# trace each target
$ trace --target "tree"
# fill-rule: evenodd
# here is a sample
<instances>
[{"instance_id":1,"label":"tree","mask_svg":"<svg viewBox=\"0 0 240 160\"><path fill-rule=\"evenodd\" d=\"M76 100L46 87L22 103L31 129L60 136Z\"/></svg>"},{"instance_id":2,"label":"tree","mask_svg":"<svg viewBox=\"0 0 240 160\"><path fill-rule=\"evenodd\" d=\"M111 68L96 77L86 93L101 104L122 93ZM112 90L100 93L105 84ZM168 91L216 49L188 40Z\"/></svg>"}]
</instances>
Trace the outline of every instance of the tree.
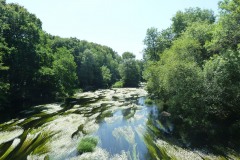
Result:
<instances>
[{"instance_id":1,"label":"tree","mask_svg":"<svg viewBox=\"0 0 240 160\"><path fill-rule=\"evenodd\" d=\"M138 65L136 60L132 57L135 57L134 54L133 54L129 52L125 52L123 55L123 61L120 65L119 68L120 74L122 78L124 88L125 87L137 87L139 85L140 79L140 69Z\"/></svg>"},{"instance_id":2,"label":"tree","mask_svg":"<svg viewBox=\"0 0 240 160\"><path fill-rule=\"evenodd\" d=\"M185 39L187 42L189 39L190 43L195 40L195 44L198 44L198 46L195 45L197 50L196 51L195 57L199 57L195 59L201 66L203 63L203 61L209 59L214 53L208 51L208 45L211 41L213 37L212 32L214 27L213 26L213 25L206 22L193 22L192 24L187 27L185 32L183 32L181 37L179 37L177 41L180 39ZM190 48L190 44L189 47L187 48ZM193 54L194 56L194 53Z\"/></svg>"},{"instance_id":3,"label":"tree","mask_svg":"<svg viewBox=\"0 0 240 160\"><path fill-rule=\"evenodd\" d=\"M5 15L5 1L0 1L0 27L1 25L0 32L0 111L7 107L8 101L9 91L10 85L8 80L8 76L7 71L8 73L9 68L10 67L6 66L5 61L4 59L7 57L10 52L10 50L7 46L2 34L6 26L3 22L3 18Z\"/></svg>"},{"instance_id":4,"label":"tree","mask_svg":"<svg viewBox=\"0 0 240 160\"><path fill-rule=\"evenodd\" d=\"M172 19L172 27L173 31L176 35L176 37L179 37L183 31L184 32L186 29L186 28L194 22L205 22L211 24L215 22L215 18L214 14L212 10L208 10L204 9L203 10L199 8L188 8L190 9L186 9L183 13L182 11L178 11L174 17Z\"/></svg>"},{"instance_id":5,"label":"tree","mask_svg":"<svg viewBox=\"0 0 240 160\"><path fill-rule=\"evenodd\" d=\"M171 112L171 118L176 124L174 133L185 141L195 144L217 144L221 143L230 146L239 146L240 142L240 110L239 106L240 102L240 54L239 50L240 44L239 30L240 12L240 1L236 0L224 0L219 3L220 10L220 16L217 23L213 24L215 18L212 11L190 8L183 12L179 11L173 18L172 30L173 40L166 41L163 32L158 35L157 45L159 57L159 60L146 59L144 70L144 77L147 81L147 90L153 97L162 100L164 104L164 110ZM200 141L196 140L201 137Z\"/></svg>"},{"instance_id":6,"label":"tree","mask_svg":"<svg viewBox=\"0 0 240 160\"><path fill-rule=\"evenodd\" d=\"M111 77L112 75L110 71L106 66L102 66L101 69L101 73L103 81L104 88L105 87L109 87L111 81Z\"/></svg>"},{"instance_id":7,"label":"tree","mask_svg":"<svg viewBox=\"0 0 240 160\"><path fill-rule=\"evenodd\" d=\"M239 119L240 115L240 110L239 106L240 102L240 88L239 90L240 82L240 51L228 51L221 55L217 55L211 58L211 60L207 61L204 67L204 84L206 89L205 94L205 99L207 107L206 114L208 114L209 119L214 122L215 126L215 130L217 130L219 134L226 135L236 136L240 131Z\"/></svg>"},{"instance_id":8,"label":"tree","mask_svg":"<svg viewBox=\"0 0 240 160\"><path fill-rule=\"evenodd\" d=\"M158 51L158 46L157 41L159 34L158 30L157 29L158 28L151 28L147 29L146 37L145 38L143 42L145 43L143 44L147 46L146 47L144 50L144 59L148 60L155 61L159 60Z\"/></svg>"},{"instance_id":9,"label":"tree","mask_svg":"<svg viewBox=\"0 0 240 160\"><path fill-rule=\"evenodd\" d=\"M76 74L76 65L74 61L74 58L69 51L65 48L59 48L55 54L54 52L53 70L55 77L57 80L57 85L59 90L59 94L61 94L66 95L64 94L72 95L73 93L73 89L75 88L76 84L77 77Z\"/></svg>"},{"instance_id":10,"label":"tree","mask_svg":"<svg viewBox=\"0 0 240 160\"><path fill-rule=\"evenodd\" d=\"M145 66L143 73L143 77L147 82L147 90L150 95L154 98L161 98L165 99L167 97L163 95L165 94L163 93L160 78L161 80L160 73L160 68L159 70L160 64L159 66L157 62L155 62L149 61L151 62L147 62L147 67Z\"/></svg>"},{"instance_id":11,"label":"tree","mask_svg":"<svg viewBox=\"0 0 240 160\"><path fill-rule=\"evenodd\" d=\"M122 58L123 60L130 59L135 59L136 56L134 54L130 52L125 52L122 54Z\"/></svg>"},{"instance_id":12,"label":"tree","mask_svg":"<svg viewBox=\"0 0 240 160\"><path fill-rule=\"evenodd\" d=\"M60 96L63 97L73 94L74 88L79 87L84 88L90 86L93 88L98 88L107 87L119 80L120 76L118 68L121 58L114 50L106 46L103 46L74 38L62 38L57 36L53 36L43 31L41 27L42 23L35 15L30 13L23 7L13 3L7 4L5 0L0 0L0 85L0 109L12 106L15 109L23 109L20 107L26 107L42 103L47 103L53 101Z\"/></svg>"},{"instance_id":13,"label":"tree","mask_svg":"<svg viewBox=\"0 0 240 160\"><path fill-rule=\"evenodd\" d=\"M183 37L180 37L173 42L173 44L170 49L166 50L162 55L161 58L162 58L168 54L172 54L172 55L175 59L185 60L197 62L198 64L202 64L202 54L201 56L202 47L200 43L198 41L191 37L187 37L181 36ZM175 53L173 54L171 53Z\"/></svg>"},{"instance_id":14,"label":"tree","mask_svg":"<svg viewBox=\"0 0 240 160\"><path fill-rule=\"evenodd\" d=\"M35 83L33 79L34 76L38 71L40 67L39 60L39 56L36 51L36 47L40 40L41 21L35 17L35 15L29 13L27 10L20 6L15 4L6 4L3 15L1 19L4 26L1 33L4 39L5 43L4 45L8 46L10 48L10 52L6 58L5 56L5 65L9 66L8 74L10 87L11 101L13 104L17 103L21 104L33 101L32 94L34 94L33 89L35 87Z\"/></svg>"},{"instance_id":15,"label":"tree","mask_svg":"<svg viewBox=\"0 0 240 160\"><path fill-rule=\"evenodd\" d=\"M79 79L81 87L89 87L94 85L94 71L96 67L95 68L95 63L96 65L95 59L93 54L90 49L89 51L88 49L86 50L85 50L81 56L81 60L80 71Z\"/></svg>"},{"instance_id":16,"label":"tree","mask_svg":"<svg viewBox=\"0 0 240 160\"><path fill-rule=\"evenodd\" d=\"M209 42L208 49L213 52L217 53L224 52L229 49L234 50L236 51L239 47L240 39L240 22L239 24L240 18L240 2L237 0L224 0L220 2L219 3L220 13L220 17L218 22L215 26L214 30L213 31L213 39L210 44Z\"/></svg>"},{"instance_id":17,"label":"tree","mask_svg":"<svg viewBox=\"0 0 240 160\"><path fill-rule=\"evenodd\" d=\"M239 140L240 128L239 118L240 116L240 110L239 106L240 102L240 90L238 86L240 85L240 75L239 71L240 67L240 59L239 57L240 53L235 51L228 51L221 55L216 55L206 62L203 72L204 76L204 88L206 89L204 92L204 101L206 102L206 106L205 113L207 117L205 120L211 124L207 127L213 130L208 134L211 140L222 141L227 145L229 144L238 146L240 142Z\"/></svg>"},{"instance_id":18,"label":"tree","mask_svg":"<svg viewBox=\"0 0 240 160\"><path fill-rule=\"evenodd\" d=\"M163 30L162 30L159 35L157 41L158 47L158 51L159 53L163 53L164 51L165 50L171 47L172 43L173 42L175 38L175 34L173 32L172 28L168 28Z\"/></svg>"},{"instance_id":19,"label":"tree","mask_svg":"<svg viewBox=\"0 0 240 160\"><path fill-rule=\"evenodd\" d=\"M8 79L8 75L7 73L9 69L9 67L5 65L3 60L6 55L9 54L9 49L6 47L2 38L0 34L0 110L2 110L6 107L9 102L8 100L9 92L10 85Z\"/></svg>"}]
</instances>

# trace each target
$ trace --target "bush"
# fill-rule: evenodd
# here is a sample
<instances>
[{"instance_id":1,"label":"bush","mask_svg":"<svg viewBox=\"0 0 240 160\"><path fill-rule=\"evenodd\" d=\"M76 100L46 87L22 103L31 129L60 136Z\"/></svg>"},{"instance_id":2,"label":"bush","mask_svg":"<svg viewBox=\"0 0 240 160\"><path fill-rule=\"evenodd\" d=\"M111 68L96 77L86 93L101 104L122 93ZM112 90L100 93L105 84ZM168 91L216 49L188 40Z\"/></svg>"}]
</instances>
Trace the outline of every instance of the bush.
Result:
<instances>
[{"instance_id":1,"label":"bush","mask_svg":"<svg viewBox=\"0 0 240 160\"><path fill-rule=\"evenodd\" d=\"M90 152L92 152L94 150L98 143L98 139L95 137L85 137L81 139L78 145L77 150L79 153Z\"/></svg>"},{"instance_id":2,"label":"bush","mask_svg":"<svg viewBox=\"0 0 240 160\"><path fill-rule=\"evenodd\" d=\"M240 110L239 106L240 102L240 56L240 52L227 51L221 55L213 56L204 66L204 71L203 69L204 77L204 87L206 90L204 93L204 97L206 104L205 114L208 118L207 120L212 124L211 128L215 131L212 135L213 139L217 139L215 138L218 137L218 141L223 140L227 143L232 143L239 147L239 142L238 140L240 137L237 133L239 133L240 131L239 123L240 119ZM229 138L225 137L231 137Z\"/></svg>"},{"instance_id":3,"label":"bush","mask_svg":"<svg viewBox=\"0 0 240 160\"><path fill-rule=\"evenodd\" d=\"M145 104L150 105L154 104L153 103L153 101L149 98L148 97L145 101Z\"/></svg>"},{"instance_id":4,"label":"bush","mask_svg":"<svg viewBox=\"0 0 240 160\"><path fill-rule=\"evenodd\" d=\"M121 81L117 81L116 83L112 85L112 88L122 88L123 86L123 82Z\"/></svg>"}]
</instances>

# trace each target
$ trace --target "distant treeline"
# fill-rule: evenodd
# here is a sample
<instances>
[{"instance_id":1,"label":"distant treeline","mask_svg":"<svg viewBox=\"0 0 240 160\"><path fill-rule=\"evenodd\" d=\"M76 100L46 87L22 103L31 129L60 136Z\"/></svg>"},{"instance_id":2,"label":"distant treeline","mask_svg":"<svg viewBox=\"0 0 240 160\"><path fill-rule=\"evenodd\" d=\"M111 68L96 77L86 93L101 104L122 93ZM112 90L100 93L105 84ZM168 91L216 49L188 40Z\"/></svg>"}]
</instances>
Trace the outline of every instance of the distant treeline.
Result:
<instances>
[{"instance_id":1,"label":"distant treeline","mask_svg":"<svg viewBox=\"0 0 240 160\"><path fill-rule=\"evenodd\" d=\"M137 87L140 80L141 75L142 61L135 60L135 56L131 53L127 52L123 53L123 58L117 54L114 50L108 47L73 38L63 38L51 35L42 30L42 23L35 15L30 13L23 7L16 4L7 4L5 0L0 0L0 111L8 109L20 110L31 105L50 102L73 94L76 89L91 90L101 88L108 88L115 84L116 87Z\"/></svg>"},{"instance_id":2,"label":"distant treeline","mask_svg":"<svg viewBox=\"0 0 240 160\"><path fill-rule=\"evenodd\" d=\"M148 29L144 42L146 46L144 53L145 70L143 74L147 82L147 89L153 98L161 100L163 105L163 110L170 112L175 123L175 134L179 135L181 140L187 144L190 142L197 144L223 144L231 146L240 146L240 0L224 0L219 3L219 14L217 18L211 10L196 8L190 8L183 11L178 11L172 19L172 23L170 27L164 30L159 31L155 28Z\"/></svg>"}]
</instances>

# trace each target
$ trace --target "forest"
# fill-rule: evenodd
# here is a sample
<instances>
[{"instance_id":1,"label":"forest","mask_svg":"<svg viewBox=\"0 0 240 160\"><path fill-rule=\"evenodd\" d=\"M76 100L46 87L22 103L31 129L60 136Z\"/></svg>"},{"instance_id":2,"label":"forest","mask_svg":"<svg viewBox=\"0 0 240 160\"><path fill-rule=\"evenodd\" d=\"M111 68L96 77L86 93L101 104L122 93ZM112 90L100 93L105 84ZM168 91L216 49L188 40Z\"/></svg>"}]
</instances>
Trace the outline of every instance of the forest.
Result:
<instances>
[{"instance_id":1,"label":"forest","mask_svg":"<svg viewBox=\"0 0 240 160\"><path fill-rule=\"evenodd\" d=\"M170 112L176 125L176 135L183 141L193 141L195 145L204 144L223 144L229 146L239 146L240 140L240 0L224 0L219 2L219 14L217 17L211 10L196 8L190 8L183 11L178 11L172 19L172 23L170 27L161 31L153 27L148 29L144 42L146 46L144 53L144 78L147 82L147 91L151 94L151 98L160 100L164 110Z\"/></svg>"},{"instance_id":2,"label":"forest","mask_svg":"<svg viewBox=\"0 0 240 160\"><path fill-rule=\"evenodd\" d=\"M142 61L135 59L135 54L128 52L123 53L121 58L113 49L108 47L75 38L63 38L51 35L42 30L42 22L35 15L30 13L23 7L17 4L7 4L5 0L1 0L0 3L0 88L0 111L6 110L17 111L28 108L30 106L64 99L64 97L71 96L75 91L80 89L85 90L93 90L101 88L108 88L113 85L116 87L137 87L141 78Z\"/></svg>"},{"instance_id":3,"label":"forest","mask_svg":"<svg viewBox=\"0 0 240 160\"><path fill-rule=\"evenodd\" d=\"M137 60L133 53L126 51L121 56L110 47L105 46L75 38L63 38L46 33L42 28L42 21L23 7L15 3L7 4L5 0L0 0L0 112L8 113L27 109L34 105L44 104L63 100L67 97L71 96L77 91L87 91L115 87L138 87L141 81L146 82L146 89L150 98L161 106L163 111L170 113L174 126L173 135L185 144L190 141L193 146L212 145L222 145L234 148L239 147L240 141L240 0L223 0L219 2L219 12L217 16L212 10L196 8L190 8L177 12L172 18L170 27L160 31L156 28L152 27L148 29L144 41L143 60Z\"/></svg>"}]
</instances>

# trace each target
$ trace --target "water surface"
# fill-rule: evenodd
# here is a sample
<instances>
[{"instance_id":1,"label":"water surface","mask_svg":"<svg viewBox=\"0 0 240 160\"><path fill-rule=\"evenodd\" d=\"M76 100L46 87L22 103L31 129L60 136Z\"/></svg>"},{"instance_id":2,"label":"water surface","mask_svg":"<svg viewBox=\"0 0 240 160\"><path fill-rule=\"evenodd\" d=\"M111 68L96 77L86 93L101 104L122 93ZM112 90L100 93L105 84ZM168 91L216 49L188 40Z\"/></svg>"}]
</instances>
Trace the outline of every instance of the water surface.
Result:
<instances>
[{"instance_id":1,"label":"water surface","mask_svg":"<svg viewBox=\"0 0 240 160\"><path fill-rule=\"evenodd\" d=\"M22 112L18 118L0 124L0 160L5 159L51 159L56 160L73 159L128 159L133 160L138 159L142 160L155 159L224 159L223 155L217 155L201 150L186 148L176 144L171 132L175 129L170 118L161 116L161 108L156 105L147 105L144 103L147 95L146 90L139 88L126 88L122 89L100 90L93 92L78 93L73 97L66 99L66 103L58 104L60 103L36 106L26 111ZM99 138L99 143L93 152L85 153L81 154L77 152L77 146L79 141L86 136L93 136ZM231 153L227 153L227 157L231 159L237 159L238 155Z\"/></svg>"}]
</instances>

